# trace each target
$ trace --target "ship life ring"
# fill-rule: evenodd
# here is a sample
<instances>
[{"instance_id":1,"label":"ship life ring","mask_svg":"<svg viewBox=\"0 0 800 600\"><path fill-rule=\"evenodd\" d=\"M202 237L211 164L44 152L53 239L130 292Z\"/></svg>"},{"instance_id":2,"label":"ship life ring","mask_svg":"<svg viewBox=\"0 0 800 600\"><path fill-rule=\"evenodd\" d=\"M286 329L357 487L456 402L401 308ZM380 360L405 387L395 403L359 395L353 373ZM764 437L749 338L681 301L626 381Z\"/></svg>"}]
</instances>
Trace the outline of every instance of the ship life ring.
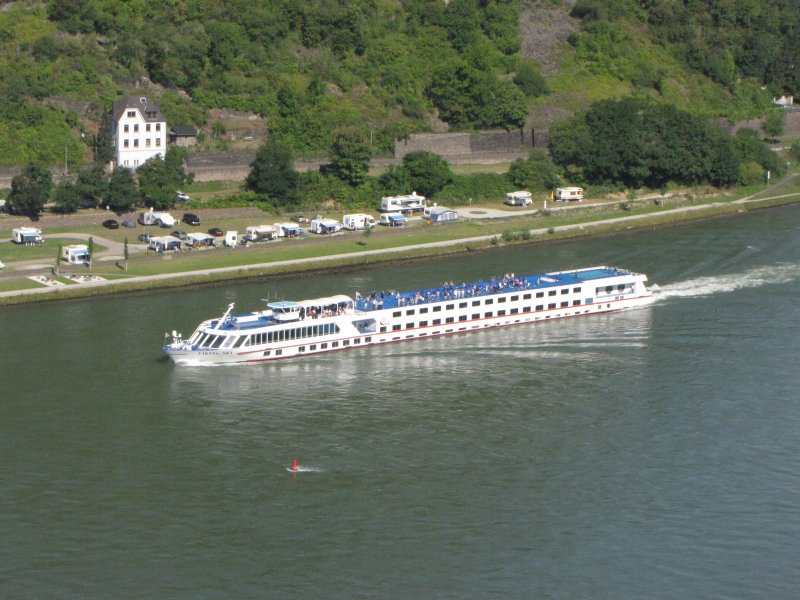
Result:
<instances>
[{"instance_id":1,"label":"ship life ring","mask_svg":"<svg viewBox=\"0 0 800 600\"><path fill-rule=\"evenodd\" d=\"M389 323L389 319L386 317L385 317L381 319L380 323L385 326L386 325Z\"/></svg>"}]
</instances>

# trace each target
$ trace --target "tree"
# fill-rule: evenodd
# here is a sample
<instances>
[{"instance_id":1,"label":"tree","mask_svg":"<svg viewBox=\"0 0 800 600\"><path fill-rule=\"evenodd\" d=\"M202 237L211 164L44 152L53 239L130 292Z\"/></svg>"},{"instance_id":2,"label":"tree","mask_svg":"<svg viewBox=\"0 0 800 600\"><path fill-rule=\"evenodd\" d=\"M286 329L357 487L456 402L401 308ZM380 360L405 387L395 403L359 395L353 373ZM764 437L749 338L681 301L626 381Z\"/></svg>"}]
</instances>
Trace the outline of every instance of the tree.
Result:
<instances>
[{"instance_id":1,"label":"tree","mask_svg":"<svg viewBox=\"0 0 800 600\"><path fill-rule=\"evenodd\" d=\"M79 208L82 200L82 195L77 185L67 182L62 182L56 187L55 196L55 211L61 213L73 213Z\"/></svg>"},{"instance_id":2,"label":"tree","mask_svg":"<svg viewBox=\"0 0 800 600\"><path fill-rule=\"evenodd\" d=\"M136 171L142 203L147 207L151 207L157 210L164 210L171 207L175 199L175 191L181 187L181 178L176 176L169 168L161 156L157 155L148 160Z\"/></svg>"},{"instance_id":3,"label":"tree","mask_svg":"<svg viewBox=\"0 0 800 600\"><path fill-rule=\"evenodd\" d=\"M108 205L110 209L116 212L121 213L130 211L136 204L139 197L137 185L131 170L124 168L118 168L112 173L109 184L108 201Z\"/></svg>"},{"instance_id":4,"label":"tree","mask_svg":"<svg viewBox=\"0 0 800 600\"><path fill-rule=\"evenodd\" d=\"M293 166L290 150L270 137L259 149L254 160L251 164L251 170L246 179L245 188L266 197L266 199L275 205L289 208L297 205L299 201L298 190L299 175Z\"/></svg>"},{"instance_id":5,"label":"tree","mask_svg":"<svg viewBox=\"0 0 800 600\"><path fill-rule=\"evenodd\" d=\"M779 109L780 110L772 110L766 117L762 127L764 132L768 139L776 139L783 135L785 123L785 115L783 111Z\"/></svg>"},{"instance_id":6,"label":"tree","mask_svg":"<svg viewBox=\"0 0 800 600\"><path fill-rule=\"evenodd\" d=\"M93 256L94 252L94 245L93 236L89 236L87 243L87 258L88 264L91 270Z\"/></svg>"},{"instance_id":7,"label":"tree","mask_svg":"<svg viewBox=\"0 0 800 600\"><path fill-rule=\"evenodd\" d=\"M532 190L549 190L555 187L561 182L556 167L543 150L534 148L526 160L520 159L515 160L511 165L508 172L508 179L518 188Z\"/></svg>"},{"instance_id":8,"label":"tree","mask_svg":"<svg viewBox=\"0 0 800 600\"><path fill-rule=\"evenodd\" d=\"M83 169L78 173L76 185L82 200L89 200L96 206L102 205L107 196L109 187L108 178L103 164L95 162Z\"/></svg>"},{"instance_id":9,"label":"tree","mask_svg":"<svg viewBox=\"0 0 800 600\"><path fill-rule=\"evenodd\" d=\"M546 82L544 78L541 74L536 64L532 61L524 60L520 60L513 81L526 96L533 98L546 94L549 90Z\"/></svg>"},{"instance_id":10,"label":"tree","mask_svg":"<svg viewBox=\"0 0 800 600\"><path fill-rule=\"evenodd\" d=\"M426 151L415 151L404 155L402 165L405 171L408 183L411 189L427 197L432 197L443 188L453 181L453 174L446 160L434 153Z\"/></svg>"},{"instance_id":11,"label":"tree","mask_svg":"<svg viewBox=\"0 0 800 600\"><path fill-rule=\"evenodd\" d=\"M354 187L358 186L364 182L369 168L370 154L369 141L363 130L356 127L350 127L337 130L334 134L330 150L332 171L340 179Z\"/></svg>"},{"instance_id":12,"label":"tree","mask_svg":"<svg viewBox=\"0 0 800 600\"><path fill-rule=\"evenodd\" d=\"M30 162L22 173L12 178L11 192L8 198L9 205L16 211L33 218L38 217L48 199L53 185L51 173L46 168Z\"/></svg>"}]
</instances>

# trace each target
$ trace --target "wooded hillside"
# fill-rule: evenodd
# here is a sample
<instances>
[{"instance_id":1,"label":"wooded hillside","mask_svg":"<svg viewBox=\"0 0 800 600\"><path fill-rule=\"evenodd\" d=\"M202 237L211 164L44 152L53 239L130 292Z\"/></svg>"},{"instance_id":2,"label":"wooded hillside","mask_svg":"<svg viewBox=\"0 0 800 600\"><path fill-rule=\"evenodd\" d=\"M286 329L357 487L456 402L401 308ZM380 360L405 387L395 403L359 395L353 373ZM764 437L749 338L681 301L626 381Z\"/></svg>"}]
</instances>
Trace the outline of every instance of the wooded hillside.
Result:
<instances>
[{"instance_id":1,"label":"wooded hillside","mask_svg":"<svg viewBox=\"0 0 800 600\"><path fill-rule=\"evenodd\" d=\"M361 0L335 1L287 0L28 0L4 3L0 23L0 165L80 163L90 157L95 133L112 100L135 90L159 96L169 123L188 123L204 128L207 145L220 144L225 125L211 117L213 109L245 111L262 117L273 138L301 156L327 152L335 130L351 125L369 130L374 152L388 152L395 137L445 126L453 130L518 127L545 118L570 115L600 100L635 95L688 110L699 116L751 117L769 109L771 96L800 90L800 13L794 0L580 0L576 2L552 0Z\"/></svg>"}]
</instances>

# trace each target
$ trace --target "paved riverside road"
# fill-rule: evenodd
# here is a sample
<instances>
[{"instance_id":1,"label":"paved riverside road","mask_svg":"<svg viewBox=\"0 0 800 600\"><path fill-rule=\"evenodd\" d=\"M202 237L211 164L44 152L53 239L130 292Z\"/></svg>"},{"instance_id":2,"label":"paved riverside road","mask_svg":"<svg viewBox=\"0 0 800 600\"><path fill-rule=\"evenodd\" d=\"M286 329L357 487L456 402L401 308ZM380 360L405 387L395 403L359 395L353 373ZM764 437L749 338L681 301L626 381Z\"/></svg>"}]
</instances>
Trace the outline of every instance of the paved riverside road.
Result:
<instances>
[{"instance_id":1,"label":"paved riverside road","mask_svg":"<svg viewBox=\"0 0 800 600\"><path fill-rule=\"evenodd\" d=\"M117 280L91 281L79 284L82 287L93 287L123 285L132 282L137 282L165 280L185 276L244 271L248 269L261 269L269 267L278 267L327 262L360 257L387 255L401 251L430 248L438 248L490 241L496 234L480 236L383 249L369 250L317 257L254 264L246 266L238 266L196 270L185 272L133 277ZM750 196L729 202L715 202L668 209L660 212L640 215L630 215L584 223L534 229L529 231L533 236L545 234L551 231L568 231L576 229L592 229L593 227L624 222L633 223L642 219L649 219L701 210L711 207L730 205L752 206L757 207L759 203L769 200L800 196L800 192L759 198ZM31 289L0 292L0 297L55 293L59 287L43 287ZM793 174L782 182L783 183L799 174Z\"/></svg>"}]
</instances>

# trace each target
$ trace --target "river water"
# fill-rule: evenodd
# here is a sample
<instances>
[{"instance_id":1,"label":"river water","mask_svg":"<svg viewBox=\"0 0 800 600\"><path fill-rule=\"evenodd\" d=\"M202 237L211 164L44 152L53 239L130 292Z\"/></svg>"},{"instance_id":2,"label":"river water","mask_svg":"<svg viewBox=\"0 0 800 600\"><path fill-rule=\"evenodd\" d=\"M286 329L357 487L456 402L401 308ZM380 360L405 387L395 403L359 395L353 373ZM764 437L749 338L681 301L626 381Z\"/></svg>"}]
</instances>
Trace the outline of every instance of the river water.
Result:
<instances>
[{"instance_id":1,"label":"river water","mask_svg":"<svg viewBox=\"0 0 800 600\"><path fill-rule=\"evenodd\" d=\"M556 244L531 246L327 276L0 309L0 598L796 598L800 593L800 340L800 208L784 208L672 228ZM199 320L219 314L230 301L247 310L268 296L290 299L408 287L606 263L648 273L658 299L645 309L342 352L269 364L221 367L177 367L159 359L163 332L176 328L188 334ZM296 458L300 473L286 472Z\"/></svg>"}]
</instances>

